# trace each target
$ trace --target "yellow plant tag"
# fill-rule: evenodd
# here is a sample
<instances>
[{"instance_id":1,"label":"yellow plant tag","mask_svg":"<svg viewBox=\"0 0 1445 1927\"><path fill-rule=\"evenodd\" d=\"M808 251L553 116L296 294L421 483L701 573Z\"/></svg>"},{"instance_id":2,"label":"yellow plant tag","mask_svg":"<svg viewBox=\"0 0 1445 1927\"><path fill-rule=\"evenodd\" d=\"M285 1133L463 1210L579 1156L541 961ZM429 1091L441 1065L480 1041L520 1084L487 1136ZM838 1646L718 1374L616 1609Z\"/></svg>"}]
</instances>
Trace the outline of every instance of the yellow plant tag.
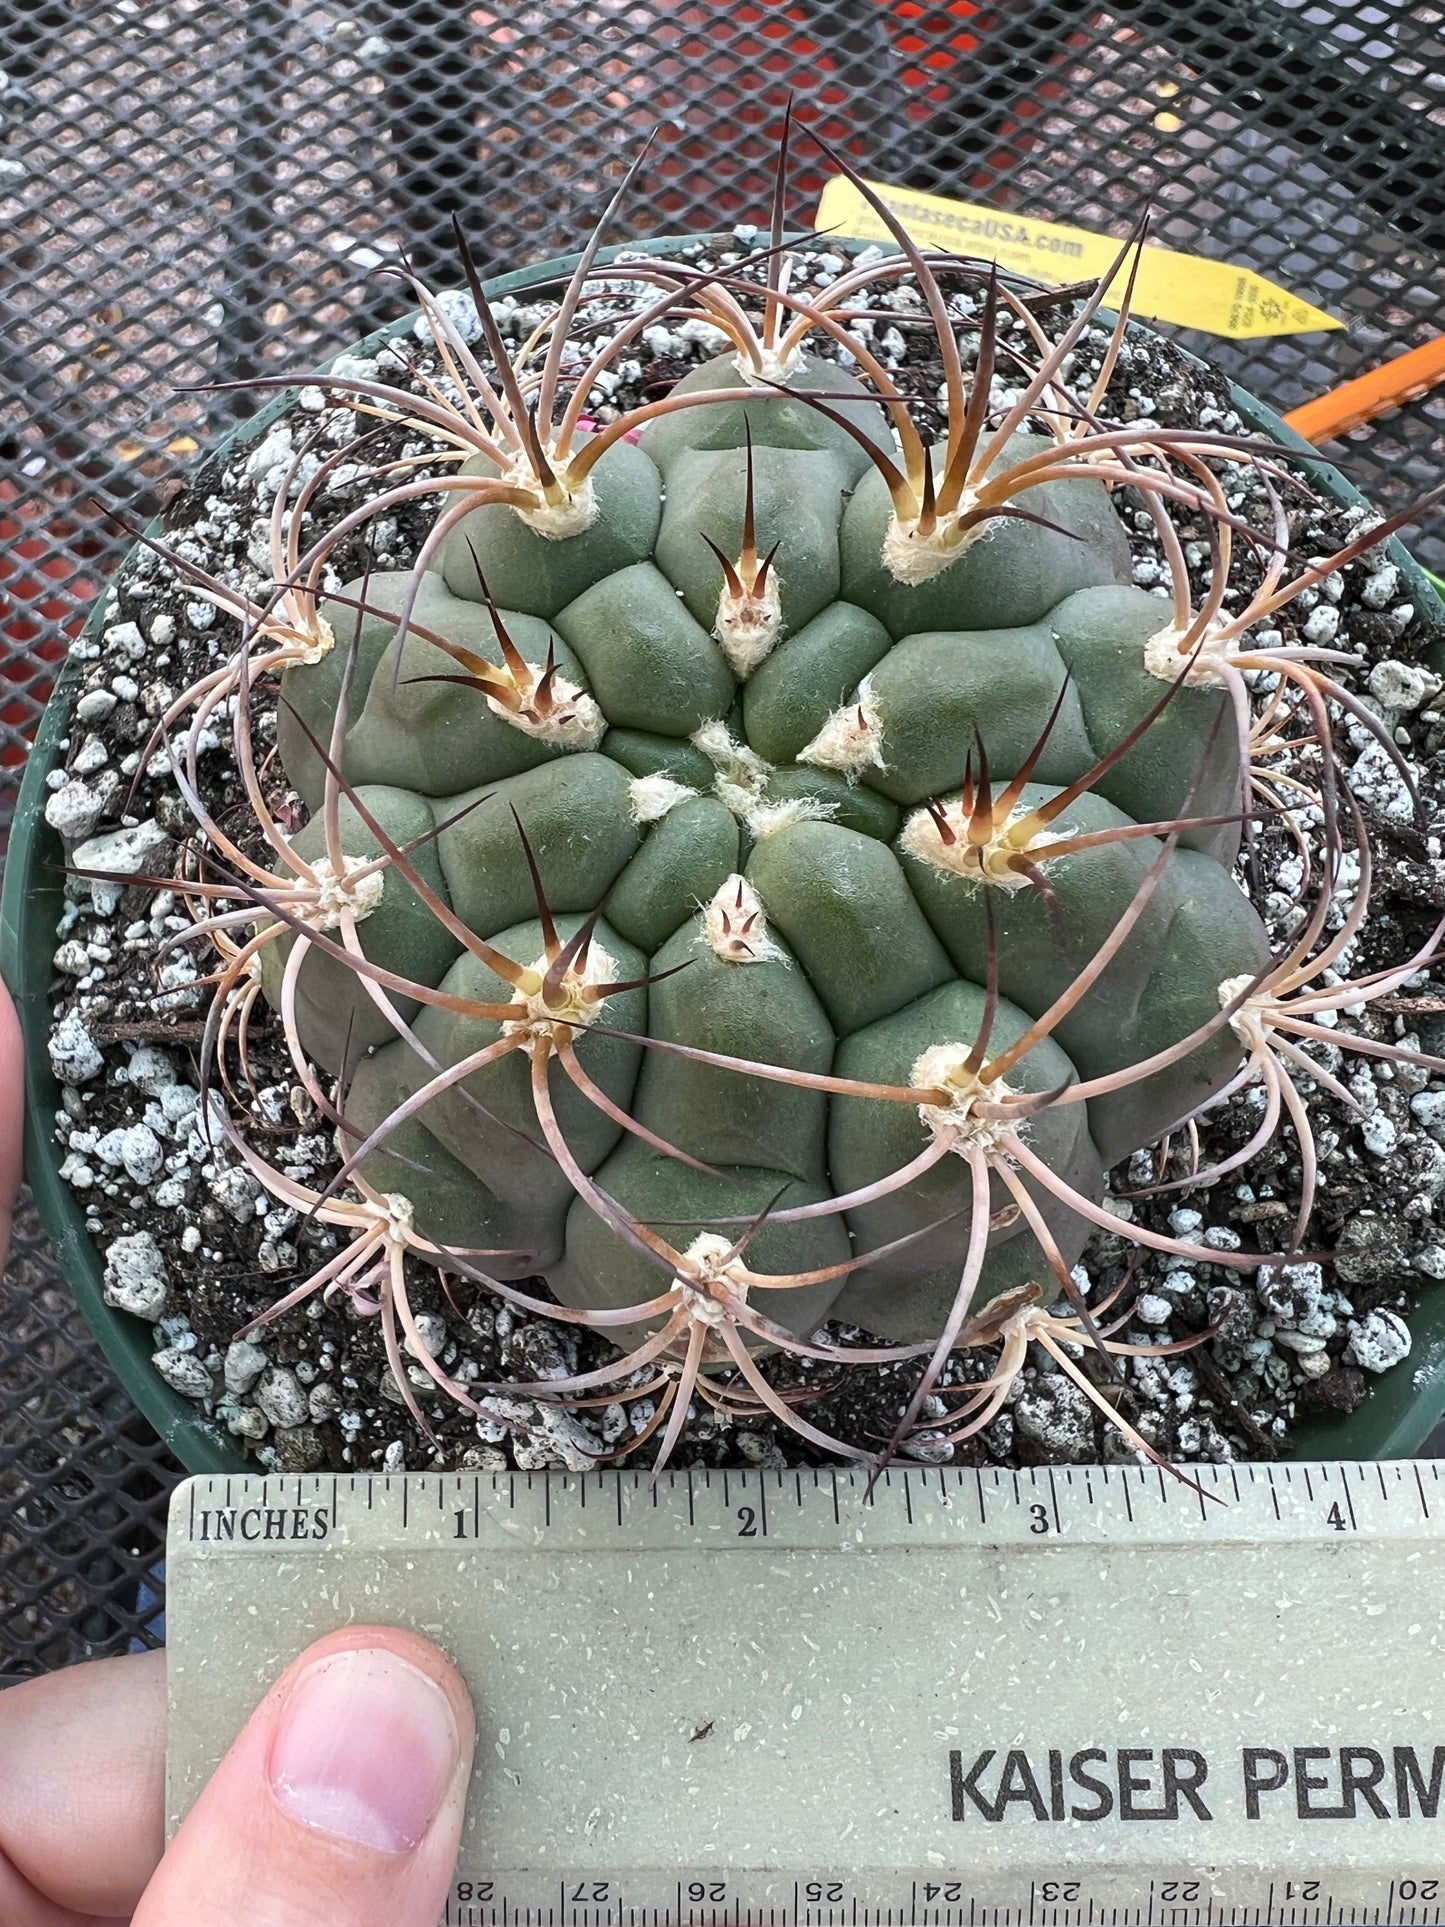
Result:
<instances>
[{"instance_id":1,"label":"yellow plant tag","mask_svg":"<svg viewBox=\"0 0 1445 1927\"><path fill-rule=\"evenodd\" d=\"M1107 274L1121 247L1118 239L1089 230L1022 216L981 203L970 203L870 181L870 186L919 245L997 263L1052 287ZM1174 322L1222 337L1240 339L1338 329L1346 324L1247 268L1146 243L1136 281L1131 311L1140 317ZM853 184L839 175L826 183L815 219L815 230L875 240L889 240L885 225ZM1128 264L1110 286L1117 300L1126 284Z\"/></svg>"}]
</instances>

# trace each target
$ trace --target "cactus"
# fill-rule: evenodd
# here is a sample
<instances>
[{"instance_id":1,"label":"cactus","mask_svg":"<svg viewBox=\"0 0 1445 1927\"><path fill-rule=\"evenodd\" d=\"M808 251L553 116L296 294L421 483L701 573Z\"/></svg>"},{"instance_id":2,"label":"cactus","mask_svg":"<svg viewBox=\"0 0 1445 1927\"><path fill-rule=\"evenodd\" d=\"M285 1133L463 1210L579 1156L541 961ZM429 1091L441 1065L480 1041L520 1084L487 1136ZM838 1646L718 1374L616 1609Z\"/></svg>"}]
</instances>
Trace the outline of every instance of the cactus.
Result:
<instances>
[{"instance_id":1,"label":"cactus","mask_svg":"<svg viewBox=\"0 0 1445 1927\"><path fill-rule=\"evenodd\" d=\"M221 956L209 1044L223 1070L262 993L278 1015L302 1081L337 1125L341 1169L310 1205L357 1242L282 1303L341 1288L414 1341L404 1255L615 1339L618 1364L544 1389L577 1400L653 1366L659 1456L675 1448L692 1395L774 1413L823 1450L864 1455L820 1434L766 1376L769 1351L857 1361L926 1359L901 1440L955 1348L1000 1343L999 1365L956 1408L945 1437L986 1425L1035 1340L1147 1451L1076 1363L1078 1348L1117 1352L1071 1276L1090 1231L1122 1226L1103 1206L1104 1171L1252 1075L1268 1090L1260 1142L1285 1112L1308 1139L1288 1068L1318 1017L1362 991L1319 984L1347 939L1326 931L1329 876L1288 955L1278 959L1232 868L1255 810L1291 800L1270 775L1288 724L1316 731L1331 864L1367 847L1357 811L1337 800L1326 700L1380 726L1327 672L1325 651L1252 648L1250 628L1388 530L1288 582L1280 453L1241 437L1108 422L1101 412L1127 313L1087 393L1069 386L1068 359L1100 311L1103 283L1056 338L997 270L922 257L903 234L806 300L788 288L781 166L763 282L662 257L597 266L600 227L549 319L513 359L461 244L488 351L475 355L419 283L446 380L329 382L361 416L428 435L454 466L443 478L382 465L367 504L306 542L301 532L340 453L298 456L273 518L274 597L263 607L181 565L244 629L235 662L180 699L164 723L201 729L228 697L268 861L246 853L184 782L199 829L230 873L197 888L199 924ZM601 377L652 320L702 316L727 347L660 398L598 425L583 415ZM915 398L849 321L858 308L910 287L941 371L943 431L929 444ZM342 542L413 499L439 504L414 568L327 579ZM248 746L253 689L280 673L279 757L312 819L290 836L271 821ZM1117 498L1123 489L1154 519L1172 576L1172 603L1135 588ZM1236 522L1218 474L1228 461L1254 464L1279 506L1272 534ZM1196 608L1175 520L1208 527L1215 568ZM1140 1242L1239 1267L1260 1261L1129 1228ZM1232 615L1225 596L1241 545L1264 579ZM815 1333L836 1318L879 1341L842 1350ZM596 306L623 290L623 312L594 343ZM276 1197L309 1200L241 1148ZM1006 350L1013 398L996 406L990 381ZM1249 679L1264 668L1277 682L1262 710ZM1426 952L1367 988L1400 983ZM542 1276L556 1305L519 1287Z\"/></svg>"}]
</instances>

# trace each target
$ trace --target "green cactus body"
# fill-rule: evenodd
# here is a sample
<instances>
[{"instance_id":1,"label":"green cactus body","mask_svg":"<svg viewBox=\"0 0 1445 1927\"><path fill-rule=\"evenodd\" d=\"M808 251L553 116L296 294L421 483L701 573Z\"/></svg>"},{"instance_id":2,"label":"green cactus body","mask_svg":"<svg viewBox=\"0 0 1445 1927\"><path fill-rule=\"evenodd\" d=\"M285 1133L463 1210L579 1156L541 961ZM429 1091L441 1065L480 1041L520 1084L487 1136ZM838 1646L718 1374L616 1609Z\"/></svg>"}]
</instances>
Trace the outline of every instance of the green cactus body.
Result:
<instances>
[{"instance_id":1,"label":"green cactus body","mask_svg":"<svg viewBox=\"0 0 1445 1927\"><path fill-rule=\"evenodd\" d=\"M577 1167L642 1225L714 1225L727 1238L765 1207L781 1213L875 1184L928 1149L931 1126L918 1105L831 1092L805 1080L832 1077L907 1087L930 1050L970 1050L986 1017L991 913L999 992L988 1048L1003 1051L1074 987L1134 905L1131 934L1058 1023L1006 1073L1009 1090L1041 1093L1130 1070L1218 1017L1220 983L1258 973L1269 955L1261 923L1226 868L1239 839L1232 824L1139 836L1049 856L1047 842L1239 810L1238 743L1218 686L1183 686L1136 743L1054 816L1036 841L1047 891L1022 872L984 882L960 869L942 832L964 789L996 801L1033 756L1013 816L1045 809L1121 744L1165 693L1142 653L1167 611L1129 583L1125 534L1097 481L1048 482L1026 498L1037 522L1001 519L929 580L905 586L880 561L889 494L854 436L800 397L814 388L865 437L889 445L882 410L835 366L806 362L788 395L746 386L730 359L695 371L681 389L736 389L738 398L666 414L596 465L597 516L584 533L548 540L496 503L467 515L422 586L399 661L394 638L407 581L387 574L349 585L328 607L336 648L285 676L280 749L289 778L315 810L350 660L341 772L465 930L529 967L545 950L532 864L563 943L596 911L590 953L623 988L568 1035L607 1109L551 1063L546 1088ZM496 1276L542 1272L561 1301L584 1310L646 1304L669 1286L668 1273L596 1211L546 1148L521 1050L437 1094L361 1167L373 1185L410 1197L423 1234L468 1249L505 1248ZM969 1167L951 1152L906 1186L846 1212L765 1223L748 1249L754 1273L838 1272L826 1281L756 1294L765 1316L804 1336L833 1312L900 1343L935 1337L956 1294L971 1214ZM294 975L302 1042L330 1070L352 1049L347 1118L360 1131L503 1036L501 1021L401 999L402 1038L336 959L314 953ZM1039 1111L1029 1149L1079 1192L1098 1198L1106 1164L1152 1140L1235 1074L1241 1049L1226 1025L1178 1062L1095 1098ZM514 990L392 872L357 930L368 957L452 999L504 1005ZM535 672L550 661L592 720L569 736L518 722L427 633L493 666L502 662L499 625ZM1028 1219L994 1176L989 1250L975 1303L1022 1283L1058 1290ZM740 555L750 477L758 551L772 551L771 603L730 615L724 559ZM1067 1263L1081 1251L1088 1227L1027 1181ZM349 858L375 859L380 844L347 803L339 828ZM797 1074L795 1084L699 1061L682 1051L717 1052ZM265 965L274 1001L293 933ZM311 858L326 847L316 818L296 843Z\"/></svg>"}]
</instances>

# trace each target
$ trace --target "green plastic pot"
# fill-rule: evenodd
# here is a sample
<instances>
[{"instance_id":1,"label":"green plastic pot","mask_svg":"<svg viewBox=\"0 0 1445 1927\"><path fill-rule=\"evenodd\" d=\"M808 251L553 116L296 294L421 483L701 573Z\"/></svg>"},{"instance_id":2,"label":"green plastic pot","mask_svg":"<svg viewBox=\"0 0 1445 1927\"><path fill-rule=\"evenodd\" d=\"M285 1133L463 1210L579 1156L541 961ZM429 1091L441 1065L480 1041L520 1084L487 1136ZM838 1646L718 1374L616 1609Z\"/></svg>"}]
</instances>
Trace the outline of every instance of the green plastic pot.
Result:
<instances>
[{"instance_id":1,"label":"green plastic pot","mask_svg":"<svg viewBox=\"0 0 1445 1927\"><path fill-rule=\"evenodd\" d=\"M43 816L47 776L61 764L80 667L72 661L62 673L40 725L20 793L0 902L0 972L16 1001L25 1048L26 1170L40 1214L76 1300L126 1390L175 1455L192 1473L241 1472L255 1464L226 1432L198 1416L196 1407L169 1387L151 1367L152 1328L104 1304L101 1260L75 1196L59 1176L60 1154L52 1133L60 1093L48 1061L55 930L63 902L63 846ZM1416 1344L1408 1368L1383 1375L1359 1410L1348 1419L1300 1427L1291 1440L1298 1457L1395 1458L1413 1455L1445 1412L1445 1291L1427 1287L1411 1324ZM1365 500L1351 484L1261 402L1235 387L1233 403L1246 425L1307 459L1310 477L1323 496L1347 506ZM558 258L486 282L489 298L534 291L567 275L577 256ZM1422 570L1397 543L1391 549L1417 607L1445 623L1445 605ZM291 404L290 393L277 396L222 444L226 449L256 437ZM370 335L354 353L374 354L386 341L411 329L410 315ZM683 236L630 246L668 255L707 237ZM855 252L870 244L829 238L829 246ZM94 609L86 634L99 631L103 596Z\"/></svg>"}]
</instances>

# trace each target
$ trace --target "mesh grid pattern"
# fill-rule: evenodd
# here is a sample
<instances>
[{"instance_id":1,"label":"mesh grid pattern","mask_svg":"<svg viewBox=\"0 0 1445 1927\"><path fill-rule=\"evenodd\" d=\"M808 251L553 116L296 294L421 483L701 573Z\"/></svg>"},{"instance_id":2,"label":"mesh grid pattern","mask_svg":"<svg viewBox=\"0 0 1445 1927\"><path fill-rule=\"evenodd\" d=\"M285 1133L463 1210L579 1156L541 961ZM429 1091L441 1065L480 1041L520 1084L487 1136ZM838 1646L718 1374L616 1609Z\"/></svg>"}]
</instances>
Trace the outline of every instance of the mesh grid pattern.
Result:
<instances>
[{"instance_id":1,"label":"mesh grid pattern","mask_svg":"<svg viewBox=\"0 0 1445 1927\"><path fill-rule=\"evenodd\" d=\"M1252 266L1349 320L1347 332L1229 344L1175 332L1281 411L1431 337L1445 296L1445 191L1437 163L1445 101L1445 0L1117 0L1105 11L1074 0L682 0L533 0L504 11L443 0L254 0L242 10L219 0L0 0L0 760L0 849L25 748L58 661L128 536L253 401L243 393L186 390L304 368L403 310L404 297L385 271L406 250L425 276L450 284L450 216L460 216L485 271L574 248L648 132L658 131L623 230L721 228L764 207L783 103L881 177L1123 234L1150 207L1156 240ZM157 1605L136 1589L158 1555L173 1464L127 1407L52 1267L34 1221L23 1216L0 1310L0 1679L153 1638ZM1445 389L1335 444L1329 452L1382 508L1402 507L1445 473ZM803 144L793 206L810 214L823 174ZM1445 526L1406 535L1426 565L1445 568Z\"/></svg>"}]
</instances>

